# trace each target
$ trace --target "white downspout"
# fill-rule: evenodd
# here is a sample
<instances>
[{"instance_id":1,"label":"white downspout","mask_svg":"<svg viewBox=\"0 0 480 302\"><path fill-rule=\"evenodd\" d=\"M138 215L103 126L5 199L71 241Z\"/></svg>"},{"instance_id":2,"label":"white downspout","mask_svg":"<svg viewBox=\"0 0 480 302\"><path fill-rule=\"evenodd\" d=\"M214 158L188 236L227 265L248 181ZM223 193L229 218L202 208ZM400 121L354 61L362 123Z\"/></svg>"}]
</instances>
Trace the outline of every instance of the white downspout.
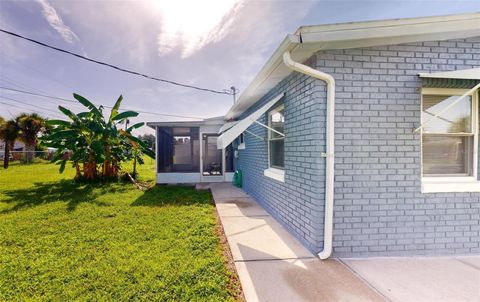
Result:
<instances>
[{"instance_id":1,"label":"white downspout","mask_svg":"<svg viewBox=\"0 0 480 302\"><path fill-rule=\"evenodd\" d=\"M334 192L334 128L335 106L335 80L331 75L312 68L306 65L293 61L289 51L285 51L283 55L283 61L286 66L293 70L321 80L327 83L327 108L326 131L326 152L321 154L324 157L326 157L326 169L325 192L324 244L323 249L318 255L320 259L326 259L330 257L332 252L332 242L333 237L332 233L333 227L333 214Z\"/></svg>"}]
</instances>

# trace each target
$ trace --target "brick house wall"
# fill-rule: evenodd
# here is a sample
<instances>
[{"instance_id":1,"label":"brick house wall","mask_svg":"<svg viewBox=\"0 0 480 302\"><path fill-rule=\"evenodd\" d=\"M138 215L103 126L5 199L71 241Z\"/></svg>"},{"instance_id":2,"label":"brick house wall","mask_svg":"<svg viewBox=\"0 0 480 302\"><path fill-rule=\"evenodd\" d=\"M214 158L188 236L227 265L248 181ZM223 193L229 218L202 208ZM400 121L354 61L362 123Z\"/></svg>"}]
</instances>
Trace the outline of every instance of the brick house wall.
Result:
<instances>
[{"instance_id":1,"label":"brick house wall","mask_svg":"<svg viewBox=\"0 0 480 302\"><path fill-rule=\"evenodd\" d=\"M283 183L264 176L264 170L268 168L267 140L263 141L249 134L245 134L246 150L239 150L238 167L243 173L243 186L247 193L253 197L271 214L302 242L310 250L314 251L321 245L323 225L323 202L322 197L324 193L324 159L317 155L324 150L324 133L325 111L325 94L313 78L301 74L295 73L286 78L267 94L255 105L243 114L242 118L259 108L282 92L286 92L286 96L282 100L285 107L285 176L285 182ZM262 137L267 137L267 129L254 123L248 130ZM258 120L262 123L267 124L267 113Z\"/></svg>"},{"instance_id":2,"label":"brick house wall","mask_svg":"<svg viewBox=\"0 0 480 302\"><path fill-rule=\"evenodd\" d=\"M480 253L480 193L421 193L420 173L421 157L420 135L411 132L420 123L421 81L416 74L420 72L442 71L480 67L480 37L460 40L441 41L319 52L305 63L330 74L336 79L335 163L334 257L469 254ZM244 189L261 204L311 251L316 252L322 249L323 238L324 171L325 161L320 155L324 150L326 88L324 82L293 72L249 110L248 114L281 92L285 92L285 184L262 175L268 164L267 142L246 134L246 150L239 150L238 166L244 172ZM266 137L266 130L254 124L248 130ZM260 122L267 122L265 115Z\"/></svg>"}]
</instances>

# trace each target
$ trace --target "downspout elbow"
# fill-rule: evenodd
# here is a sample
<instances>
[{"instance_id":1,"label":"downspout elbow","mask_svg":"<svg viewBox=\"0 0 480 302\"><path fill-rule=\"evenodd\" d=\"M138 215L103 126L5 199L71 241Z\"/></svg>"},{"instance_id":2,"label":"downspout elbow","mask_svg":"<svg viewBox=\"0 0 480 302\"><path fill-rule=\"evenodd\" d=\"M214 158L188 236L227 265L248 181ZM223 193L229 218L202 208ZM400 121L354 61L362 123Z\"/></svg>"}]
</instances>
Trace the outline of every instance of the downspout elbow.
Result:
<instances>
[{"instance_id":1,"label":"downspout elbow","mask_svg":"<svg viewBox=\"0 0 480 302\"><path fill-rule=\"evenodd\" d=\"M283 61L286 66L291 69L298 72L326 82L327 86L327 101L326 134L326 151L324 156L326 156L325 177L325 190L324 233L324 239L323 250L317 254L321 260L329 258L331 256L333 249L333 215L334 193L334 133L335 103L335 80L331 75L312 68L306 65L296 62L292 59L289 51L285 51L283 54Z\"/></svg>"},{"instance_id":2,"label":"downspout elbow","mask_svg":"<svg viewBox=\"0 0 480 302\"><path fill-rule=\"evenodd\" d=\"M333 77L329 74L320 71L312 68L308 66L297 62L292 59L289 51L285 51L283 55L283 61L285 65L291 69L296 71L324 81L329 85L328 89L335 86L335 81Z\"/></svg>"}]
</instances>

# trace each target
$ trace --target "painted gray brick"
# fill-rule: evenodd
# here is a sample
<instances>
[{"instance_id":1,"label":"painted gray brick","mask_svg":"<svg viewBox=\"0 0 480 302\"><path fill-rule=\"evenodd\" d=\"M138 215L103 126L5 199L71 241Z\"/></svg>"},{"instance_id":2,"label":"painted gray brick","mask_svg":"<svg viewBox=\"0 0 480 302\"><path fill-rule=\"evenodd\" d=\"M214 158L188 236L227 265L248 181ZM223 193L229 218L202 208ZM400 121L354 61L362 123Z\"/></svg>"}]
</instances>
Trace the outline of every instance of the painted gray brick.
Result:
<instances>
[{"instance_id":1,"label":"painted gray brick","mask_svg":"<svg viewBox=\"0 0 480 302\"><path fill-rule=\"evenodd\" d=\"M340 257L469 254L480 253L480 193L458 193L424 194L420 193L420 136L411 132L420 121L420 83L418 72L441 71L480 67L480 37L449 41L433 41L399 45L320 52L307 60L306 64L332 74L336 81L336 103L334 255ZM287 92L284 100L286 113L285 130L285 184L275 181L262 175L268 164L266 142L246 135L246 150L239 150L238 167L243 170L245 190L308 248L313 252L321 251L323 242L324 178L325 160L318 155L324 150L325 128L325 83L293 72L259 101L245 116L281 92ZM254 124L248 130L265 137L266 129ZM266 122L265 115L259 121Z\"/></svg>"}]
</instances>

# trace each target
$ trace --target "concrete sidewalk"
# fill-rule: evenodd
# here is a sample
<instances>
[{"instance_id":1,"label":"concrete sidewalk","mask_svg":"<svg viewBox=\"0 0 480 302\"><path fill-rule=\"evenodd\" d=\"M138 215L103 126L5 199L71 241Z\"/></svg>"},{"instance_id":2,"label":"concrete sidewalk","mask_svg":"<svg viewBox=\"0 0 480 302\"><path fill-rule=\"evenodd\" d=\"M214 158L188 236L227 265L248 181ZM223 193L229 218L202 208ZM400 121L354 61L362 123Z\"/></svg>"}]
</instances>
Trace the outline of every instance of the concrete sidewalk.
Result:
<instances>
[{"instance_id":1,"label":"concrete sidewalk","mask_svg":"<svg viewBox=\"0 0 480 302\"><path fill-rule=\"evenodd\" d=\"M384 298L373 290L353 273L343 264L336 260L320 261L293 237L262 208L246 194L241 190L225 183L210 184L210 186L216 205L235 263L244 292L247 301L384 301Z\"/></svg>"},{"instance_id":2,"label":"concrete sidewalk","mask_svg":"<svg viewBox=\"0 0 480 302\"><path fill-rule=\"evenodd\" d=\"M423 258L419 257L350 259L330 259L322 262L307 250L263 209L244 192L228 183L209 184L227 238L247 301L368 301L443 302L480 301L480 256L464 257L439 257Z\"/></svg>"},{"instance_id":3,"label":"concrete sidewalk","mask_svg":"<svg viewBox=\"0 0 480 302\"><path fill-rule=\"evenodd\" d=\"M480 302L480 256L466 256L464 257L402 257L355 259L341 259L366 282L391 301L442 302Z\"/></svg>"}]
</instances>

